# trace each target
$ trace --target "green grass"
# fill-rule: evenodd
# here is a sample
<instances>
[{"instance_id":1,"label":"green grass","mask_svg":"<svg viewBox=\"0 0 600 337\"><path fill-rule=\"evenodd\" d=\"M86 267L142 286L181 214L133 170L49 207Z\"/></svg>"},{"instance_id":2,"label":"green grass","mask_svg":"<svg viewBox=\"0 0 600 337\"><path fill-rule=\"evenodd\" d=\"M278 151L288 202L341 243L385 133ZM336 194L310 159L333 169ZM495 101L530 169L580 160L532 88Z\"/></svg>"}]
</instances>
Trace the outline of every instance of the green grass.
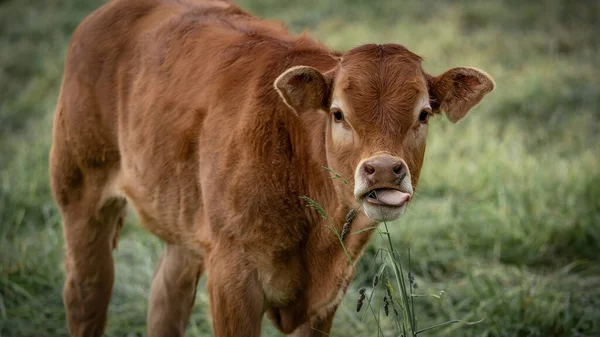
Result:
<instances>
[{"instance_id":1,"label":"green grass","mask_svg":"<svg viewBox=\"0 0 600 337\"><path fill-rule=\"evenodd\" d=\"M398 42L426 58L423 66L434 75L457 65L477 66L492 74L498 87L466 120L455 126L441 118L432 119L425 164L414 202L401 221L389 225L393 242L400 252L410 246L412 265L421 294L444 294L444 299L420 298L414 299L419 327L457 318L472 321L484 318L482 323L470 326L451 325L424 335L451 336L600 336L600 38L600 3L591 1L547 1L525 2L514 0L491 2L459 0L447 5L429 0L408 3L392 0L359 1L349 0L287 2L271 0L245 1L238 3L259 15L286 21L294 32L309 28L313 35L335 48L344 49L366 42ZM61 300L63 240L60 219L49 193L47 165L52 115L59 88L67 43L76 24L103 1L83 0L0 0L0 336L65 336L66 330ZM109 314L108 336L143 336L151 272L163 246L158 240L141 230L130 216L115 256L117 264L116 284ZM358 266L357 276L336 316L332 336L377 336L375 320L355 310L359 286L370 287L374 271L371 262L377 249L386 243L375 237ZM208 299L201 282L188 336L211 336ZM380 322L387 337L395 330L390 318ZM264 324L263 336L280 336L269 324Z\"/></svg>"}]
</instances>

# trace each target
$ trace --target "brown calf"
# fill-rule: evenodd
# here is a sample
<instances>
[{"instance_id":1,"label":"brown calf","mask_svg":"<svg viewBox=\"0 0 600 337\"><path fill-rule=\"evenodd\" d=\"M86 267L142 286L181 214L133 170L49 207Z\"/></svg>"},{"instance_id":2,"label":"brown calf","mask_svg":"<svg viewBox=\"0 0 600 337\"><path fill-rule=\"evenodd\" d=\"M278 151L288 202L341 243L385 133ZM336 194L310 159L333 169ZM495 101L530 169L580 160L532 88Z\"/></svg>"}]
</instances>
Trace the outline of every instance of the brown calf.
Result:
<instances>
[{"instance_id":1,"label":"brown calf","mask_svg":"<svg viewBox=\"0 0 600 337\"><path fill-rule=\"evenodd\" d=\"M315 336L330 330L334 313L354 273L338 239L325 227L326 222L299 197L307 196L319 202L333 219L333 225L339 232L350 210L357 213L349 231L357 232L378 222L397 219L408 204L418 180L425 148L429 117L442 111L456 123L495 86L489 76L473 68L452 68L436 78L422 71L420 58L400 45L365 45L340 54L304 35L294 37L281 25L256 18L227 2L202 0L114 0L90 15L75 31L68 53L63 82L56 110L50 164L52 188L63 217L66 246L66 279L64 297L69 329L73 336L102 336L114 277L112 254L128 203L134 207L145 227L168 244L153 278L148 317L149 336L182 336L192 309L198 279L206 269L215 336L259 336L262 315L266 312L280 331L297 336ZM372 234L365 231L345 237L344 244L355 262ZM346 180L332 179L324 167L331 168Z\"/></svg>"}]
</instances>

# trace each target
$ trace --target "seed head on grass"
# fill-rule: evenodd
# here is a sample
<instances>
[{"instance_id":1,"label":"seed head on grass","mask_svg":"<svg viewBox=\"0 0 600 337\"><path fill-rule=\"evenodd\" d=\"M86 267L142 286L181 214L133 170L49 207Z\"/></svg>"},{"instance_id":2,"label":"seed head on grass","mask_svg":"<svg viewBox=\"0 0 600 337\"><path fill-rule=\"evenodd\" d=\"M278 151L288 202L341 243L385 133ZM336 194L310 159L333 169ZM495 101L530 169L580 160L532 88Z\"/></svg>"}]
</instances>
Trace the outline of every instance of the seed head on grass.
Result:
<instances>
[{"instance_id":1,"label":"seed head on grass","mask_svg":"<svg viewBox=\"0 0 600 337\"><path fill-rule=\"evenodd\" d=\"M384 310L385 316L389 316L389 302L386 295L385 294L383 299L384 305Z\"/></svg>"},{"instance_id":2,"label":"seed head on grass","mask_svg":"<svg viewBox=\"0 0 600 337\"><path fill-rule=\"evenodd\" d=\"M380 275L376 274L373 279L373 288L375 288L378 284L379 280L379 276Z\"/></svg>"},{"instance_id":3,"label":"seed head on grass","mask_svg":"<svg viewBox=\"0 0 600 337\"><path fill-rule=\"evenodd\" d=\"M354 219L356 215L356 211L355 209L351 209L348 213L346 217L346 223L351 223Z\"/></svg>"},{"instance_id":4,"label":"seed head on grass","mask_svg":"<svg viewBox=\"0 0 600 337\"><path fill-rule=\"evenodd\" d=\"M346 222L344 223L342 231L340 237L341 235L341 239L344 240L348 233L351 225L356 215L356 211L355 209L351 209L348 213L346 217Z\"/></svg>"},{"instance_id":5,"label":"seed head on grass","mask_svg":"<svg viewBox=\"0 0 600 337\"><path fill-rule=\"evenodd\" d=\"M363 287L361 287L359 291L359 298L358 296L356 311L359 313L363 305L363 303L366 297L365 292L365 288Z\"/></svg>"},{"instance_id":6,"label":"seed head on grass","mask_svg":"<svg viewBox=\"0 0 600 337\"><path fill-rule=\"evenodd\" d=\"M349 224L347 221L343 226L343 227L340 237L341 235L341 240L344 240L347 235L349 231Z\"/></svg>"},{"instance_id":7,"label":"seed head on grass","mask_svg":"<svg viewBox=\"0 0 600 337\"><path fill-rule=\"evenodd\" d=\"M304 200L307 204L307 207L313 208L315 210L326 220L330 219L329 215L327 213L319 203L312 199L306 196L300 196L300 199Z\"/></svg>"},{"instance_id":8,"label":"seed head on grass","mask_svg":"<svg viewBox=\"0 0 600 337\"><path fill-rule=\"evenodd\" d=\"M413 273L411 272L413 271L409 271L408 277L409 279L410 285L411 285L413 289L418 289L418 285L415 281L415 278Z\"/></svg>"},{"instance_id":9,"label":"seed head on grass","mask_svg":"<svg viewBox=\"0 0 600 337\"><path fill-rule=\"evenodd\" d=\"M333 180L338 179L342 181L345 185L348 185L348 183L341 175L336 172L331 168L327 167L324 167L324 169L330 173L330 178Z\"/></svg>"}]
</instances>

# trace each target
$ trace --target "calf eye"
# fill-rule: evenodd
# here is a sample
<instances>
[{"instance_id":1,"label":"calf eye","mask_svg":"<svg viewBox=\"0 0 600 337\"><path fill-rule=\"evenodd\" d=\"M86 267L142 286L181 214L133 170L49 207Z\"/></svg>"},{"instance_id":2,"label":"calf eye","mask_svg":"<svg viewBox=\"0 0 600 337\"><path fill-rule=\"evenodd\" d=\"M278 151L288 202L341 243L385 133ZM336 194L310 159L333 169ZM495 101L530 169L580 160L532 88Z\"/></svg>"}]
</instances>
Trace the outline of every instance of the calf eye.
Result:
<instances>
[{"instance_id":1,"label":"calf eye","mask_svg":"<svg viewBox=\"0 0 600 337\"><path fill-rule=\"evenodd\" d=\"M343 113L339 110L334 110L333 113L333 115L335 122L342 122L344 119Z\"/></svg>"},{"instance_id":2,"label":"calf eye","mask_svg":"<svg viewBox=\"0 0 600 337\"><path fill-rule=\"evenodd\" d=\"M429 113L427 110L422 110L419 115L419 121L422 123L426 123L428 120L430 114Z\"/></svg>"}]
</instances>

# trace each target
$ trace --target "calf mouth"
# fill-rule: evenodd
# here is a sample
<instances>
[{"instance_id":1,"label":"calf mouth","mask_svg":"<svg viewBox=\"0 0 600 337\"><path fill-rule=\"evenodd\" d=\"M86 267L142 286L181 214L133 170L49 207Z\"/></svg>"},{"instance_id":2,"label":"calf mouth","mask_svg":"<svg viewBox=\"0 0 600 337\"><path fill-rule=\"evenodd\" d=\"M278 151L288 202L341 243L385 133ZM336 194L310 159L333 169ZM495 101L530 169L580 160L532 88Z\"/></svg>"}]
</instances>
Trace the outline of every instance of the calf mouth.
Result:
<instances>
[{"instance_id":1,"label":"calf mouth","mask_svg":"<svg viewBox=\"0 0 600 337\"><path fill-rule=\"evenodd\" d=\"M407 193L395 188L376 188L370 190L363 195L362 199L364 203L368 203L372 206L383 207L395 208L399 208L405 206L409 202L412 197L410 193Z\"/></svg>"}]
</instances>

